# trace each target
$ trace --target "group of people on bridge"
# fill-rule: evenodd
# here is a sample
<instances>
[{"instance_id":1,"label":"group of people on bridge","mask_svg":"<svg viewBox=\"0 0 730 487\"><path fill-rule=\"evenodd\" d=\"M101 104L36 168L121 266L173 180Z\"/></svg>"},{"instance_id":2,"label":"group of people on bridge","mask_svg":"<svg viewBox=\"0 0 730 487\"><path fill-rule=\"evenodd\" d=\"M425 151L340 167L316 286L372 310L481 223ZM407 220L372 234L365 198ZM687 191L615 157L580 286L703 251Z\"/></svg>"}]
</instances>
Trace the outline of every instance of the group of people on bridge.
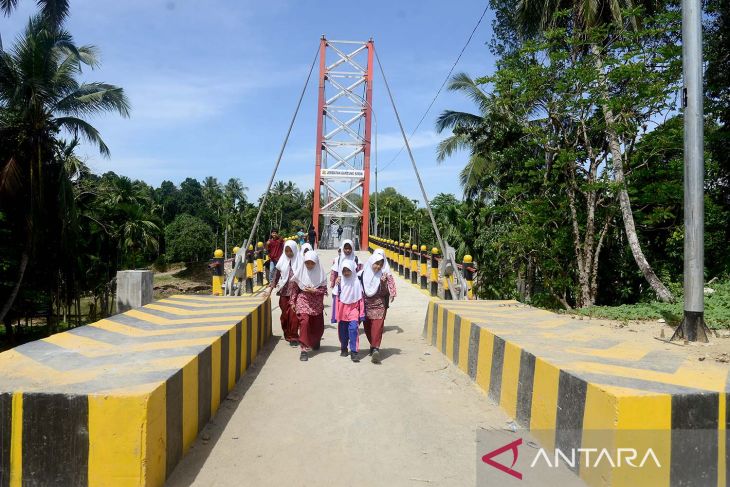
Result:
<instances>
[{"instance_id":1,"label":"group of people on bridge","mask_svg":"<svg viewBox=\"0 0 730 487\"><path fill-rule=\"evenodd\" d=\"M394 279L383 250L376 250L363 266L354 253L354 246L351 240L343 241L333 262L328 276L318 254L308 242L300 246L293 240L287 240L278 259L272 261L270 282L265 292L267 297L278 287L280 318L284 339L293 347L300 347L300 361L307 361L311 352L319 349L324 332L324 300L330 288L332 293L331 323L337 323L341 357L350 357L353 362L359 362L359 329L362 324L370 346L369 355L373 363L379 364L381 360L380 349L387 310L396 296L396 288Z\"/></svg>"}]
</instances>

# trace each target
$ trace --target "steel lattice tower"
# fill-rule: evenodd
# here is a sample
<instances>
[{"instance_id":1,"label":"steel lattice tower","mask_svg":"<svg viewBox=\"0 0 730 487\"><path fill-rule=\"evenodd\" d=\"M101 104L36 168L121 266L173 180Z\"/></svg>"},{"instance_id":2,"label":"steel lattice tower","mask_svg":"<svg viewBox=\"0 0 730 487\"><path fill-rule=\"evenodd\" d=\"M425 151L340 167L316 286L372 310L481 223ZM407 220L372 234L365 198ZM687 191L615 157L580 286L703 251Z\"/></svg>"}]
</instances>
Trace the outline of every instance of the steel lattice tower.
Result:
<instances>
[{"instance_id":1,"label":"steel lattice tower","mask_svg":"<svg viewBox=\"0 0 730 487\"><path fill-rule=\"evenodd\" d=\"M320 46L320 61L317 136L313 213L313 222L322 247L330 246L334 241L332 230L341 225L345 231L343 239L357 235L359 219L360 241L361 248L367 248L369 229L369 192L372 108L373 56L373 41L343 41L327 40L323 35ZM328 53L332 59L331 64L327 62Z\"/></svg>"}]
</instances>

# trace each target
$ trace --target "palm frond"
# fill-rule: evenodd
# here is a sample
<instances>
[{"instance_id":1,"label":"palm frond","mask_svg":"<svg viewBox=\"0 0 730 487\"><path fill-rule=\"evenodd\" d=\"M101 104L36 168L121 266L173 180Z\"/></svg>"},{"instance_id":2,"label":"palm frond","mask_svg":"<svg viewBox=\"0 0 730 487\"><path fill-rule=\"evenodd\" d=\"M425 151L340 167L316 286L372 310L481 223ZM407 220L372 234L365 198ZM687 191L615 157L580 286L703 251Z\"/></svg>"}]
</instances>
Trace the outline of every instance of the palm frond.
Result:
<instances>
[{"instance_id":1,"label":"palm frond","mask_svg":"<svg viewBox=\"0 0 730 487\"><path fill-rule=\"evenodd\" d=\"M106 157L110 157L110 151L108 147L102 139L100 134L97 129L87 122L75 117L61 117L56 119L58 126L65 129L75 136L80 136L92 143L97 145L100 153Z\"/></svg>"},{"instance_id":2,"label":"palm frond","mask_svg":"<svg viewBox=\"0 0 730 487\"><path fill-rule=\"evenodd\" d=\"M457 150L469 148L470 146L469 142L466 136L462 134L454 134L439 142L436 150L437 154L437 162L441 162L452 155Z\"/></svg>"},{"instance_id":3,"label":"palm frond","mask_svg":"<svg viewBox=\"0 0 730 487\"><path fill-rule=\"evenodd\" d=\"M436 131L440 133L448 128L453 128L457 126L470 127L474 127L479 125L483 121L483 117L466 112L448 110L444 110L439 116L436 121Z\"/></svg>"},{"instance_id":4,"label":"palm frond","mask_svg":"<svg viewBox=\"0 0 730 487\"><path fill-rule=\"evenodd\" d=\"M488 110L489 102L489 97L468 74L462 72L453 75L448 85L448 89L451 91L459 91L463 93L475 103L476 103L482 113L486 112Z\"/></svg>"}]
</instances>

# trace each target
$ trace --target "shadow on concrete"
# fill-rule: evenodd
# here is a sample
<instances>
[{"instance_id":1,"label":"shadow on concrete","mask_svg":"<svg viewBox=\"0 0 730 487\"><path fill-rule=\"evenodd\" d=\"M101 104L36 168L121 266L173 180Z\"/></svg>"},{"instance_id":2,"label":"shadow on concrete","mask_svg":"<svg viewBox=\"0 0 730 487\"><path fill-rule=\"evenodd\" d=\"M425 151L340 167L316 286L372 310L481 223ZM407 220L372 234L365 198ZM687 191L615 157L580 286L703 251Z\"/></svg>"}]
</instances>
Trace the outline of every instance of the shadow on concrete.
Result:
<instances>
[{"instance_id":1,"label":"shadow on concrete","mask_svg":"<svg viewBox=\"0 0 730 487\"><path fill-rule=\"evenodd\" d=\"M401 353L401 349L397 348L380 348L380 355L381 361L384 361L394 355L400 355Z\"/></svg>"},{"instance_id":2,"label":"shadow on concrete","mask_svg":"<svg viewBox=\"0 0 730 487\"><path fill-rule=\"evenodd\" d=\"M384 332L395 331L399 334L402 333L404 333L404 330L399 326L384 326Z\"/></svg>"},{"instance_id":3,"label":"shadow on concrete","mask_svg":"<svg viewBox=\"0 0 730 487\"><path fill-rule=\"evenodd\" d=\"M177 470L183 465L188 474L175 476L174 486L186 487L192 485L195 481L196 475L190 475L189 472L199 472L202 468L243 398L257 378L260 372L276 346L290 346L277 335L272 335L264 344L257 356L236 385L223 400L217 412L199 433L190 450L183 456L178 464L168 477L168 480L172 478ZM171 485L168 481L165 485Z\"/></svg>"}]
</instances>

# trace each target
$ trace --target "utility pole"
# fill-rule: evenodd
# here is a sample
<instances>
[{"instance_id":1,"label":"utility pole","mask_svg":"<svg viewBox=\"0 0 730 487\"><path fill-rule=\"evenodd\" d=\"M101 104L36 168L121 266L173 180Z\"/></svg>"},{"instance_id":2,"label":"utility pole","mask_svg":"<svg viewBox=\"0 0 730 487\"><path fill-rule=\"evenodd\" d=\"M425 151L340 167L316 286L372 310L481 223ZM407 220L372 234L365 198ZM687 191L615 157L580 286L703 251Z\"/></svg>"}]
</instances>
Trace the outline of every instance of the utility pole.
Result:
<instances>
[{"instance_id":1,"label":"utility pole","mask_svg":"<svg viewBox=\"0 0 730 487\"><path fill-rule=\"evenodd\" d=\"M704 122L703 99L702 44L702 9L700 0L682 0L682 51L684 85L683 90L684 126L684 219L685 229L684 252L684 315L682 325L677 330L674 337L682 337L689 341L700 341L707 342L709 333L704 321L704 162L703 158L704 142L703 126Z\"/></svg>"}]
</instances>

